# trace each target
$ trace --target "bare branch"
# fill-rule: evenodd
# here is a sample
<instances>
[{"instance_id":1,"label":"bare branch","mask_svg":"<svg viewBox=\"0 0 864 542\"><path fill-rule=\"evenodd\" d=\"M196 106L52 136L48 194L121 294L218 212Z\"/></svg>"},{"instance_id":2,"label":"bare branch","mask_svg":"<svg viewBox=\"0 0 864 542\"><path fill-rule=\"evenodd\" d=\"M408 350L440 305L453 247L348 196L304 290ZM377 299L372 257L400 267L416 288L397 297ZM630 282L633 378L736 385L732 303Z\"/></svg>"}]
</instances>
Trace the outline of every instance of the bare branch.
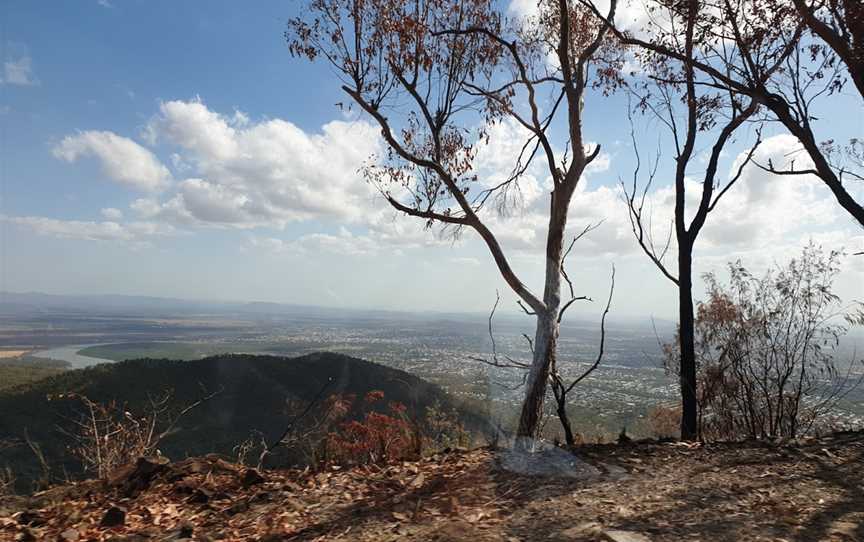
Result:
<instances>
[{"instance_id":1,"label":"bare branch","mask_svg":"<svg viewBox=\"0 0 864 542\"><path fill-rule=\"evenodd\" d=\"M606 306L601 318L601 334L598 354L593 364L566 388L566 393L569 393L576 385L587 377L598 367L602 360L604 354L606 334L605 324L606 318L609 312L614 292L615 280L615 268L613 264L612 270L610 288Z\"/></svg>"}]
</instances>

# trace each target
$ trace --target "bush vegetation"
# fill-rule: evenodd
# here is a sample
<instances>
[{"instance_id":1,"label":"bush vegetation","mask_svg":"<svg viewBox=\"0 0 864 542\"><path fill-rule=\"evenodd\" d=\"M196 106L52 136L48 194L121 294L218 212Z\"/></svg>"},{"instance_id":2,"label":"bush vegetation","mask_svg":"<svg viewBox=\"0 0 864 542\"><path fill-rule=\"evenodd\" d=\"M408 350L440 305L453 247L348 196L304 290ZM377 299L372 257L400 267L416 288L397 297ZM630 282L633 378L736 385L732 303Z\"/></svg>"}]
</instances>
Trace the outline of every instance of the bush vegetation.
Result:
<instances>
[{"instance_id":1,"label":"bush vegetation","mask_svg":"<svg viewBox=\"0 0 864 542\"><path fill-rule=\"evenodd\" d=\"M729 265L730 283L724 284L713 274L707 274L708 300L698 305L696 322L697 380L700 439L793 438L813 431L820 424L830 424L829 414L836 404L864 378L853 373L855 360L838 360L838 344L851 325L864 323L861 305L844 306L832 288L839 269L840 252L826 253L812 244L785 266L772 268L761 276L754 275L739 262ZM665 346L666 369L677 375L677 341Z\"/></svg>"}]
</instances>

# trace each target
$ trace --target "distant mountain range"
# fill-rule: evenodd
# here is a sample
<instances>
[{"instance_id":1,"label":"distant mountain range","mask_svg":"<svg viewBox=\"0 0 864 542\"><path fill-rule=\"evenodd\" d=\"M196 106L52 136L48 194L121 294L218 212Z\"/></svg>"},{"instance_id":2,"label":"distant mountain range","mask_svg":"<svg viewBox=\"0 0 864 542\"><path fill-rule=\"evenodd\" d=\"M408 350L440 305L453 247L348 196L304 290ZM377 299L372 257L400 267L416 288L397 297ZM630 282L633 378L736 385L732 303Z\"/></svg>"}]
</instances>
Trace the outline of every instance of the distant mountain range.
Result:
<instances>
[{"instance_id":1,"label":"distant mountain range","mask_svg":"<svg viewBox=\"0 0 864 542\"><path fill-rule=\"evenodd\" d=\"M64 295L35 292L0 292L0 316L35 316L52 313L76 314L97 312L104 314L116 314L130 317L181 316L209 314L256 318L301 316L305 318L328 319L337 318L390 319L426 321L433 320L471 321L485 321L489 314L466 312L403 311L316 306L257 301L222 301L196 300L162 297L110 294L96 295ZM652 325L650 317L634 317L610 314L608 320L610 325L648 327ZM525 324L524 315L499 310L495 319L501 322L516 321ZM654 317L653 324L663 332L674 329L674 322ZM580 320L575 314L564 325L597 325L596 320Z\"/></svg>"}]
</instances>

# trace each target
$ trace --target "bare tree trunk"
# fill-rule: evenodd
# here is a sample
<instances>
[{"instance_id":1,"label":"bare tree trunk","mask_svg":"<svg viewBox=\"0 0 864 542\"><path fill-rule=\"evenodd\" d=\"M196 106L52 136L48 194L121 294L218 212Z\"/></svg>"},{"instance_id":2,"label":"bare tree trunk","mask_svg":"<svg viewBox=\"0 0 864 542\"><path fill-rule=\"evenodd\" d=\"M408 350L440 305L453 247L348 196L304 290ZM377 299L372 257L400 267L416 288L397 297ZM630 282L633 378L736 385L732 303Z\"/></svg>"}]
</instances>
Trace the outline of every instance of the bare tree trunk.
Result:
<instances>
[{"instance_id":1,"label":"bare tree trunk","mask_svg":"<svg viewBox=\"0 0 864 542\"><path fill-rule=\"evenodd\" d=\"M543 314L537 316L537 324L534 342L534 352L532 364L526 382L526 390L519 421L517 433L517 447L530 448L532 440L536 438L546 393L550 370L556 355L559 326L555 316Z\"/></svg>"},{"instance_id":2,"label":"bare tree trunk","mask_svg":"<svg viewBox=\"0 0 864 542\"><path fill-rule=\"evenodd\" d=\"M688 441L695 440L698 436L698 408L696 390L695 331L692 286L692 246L683 240L679 240L678 256L679 280L679 313L680 385L682 400L681 439Z\"/></svg>"},{"instance_id":3,"label":"bare tree trunk","mask_svg":"<svg viewBox=\"0 0 864 542\"><path fill-rule=\"evenodd\" d=\"M537 438L537 432L545 398L550 369L556 357L560 323L558 318L561 305L561 293L562 277L561 270L564 240L569 205L575 186L584 166L570 168L572 178L554 190L551 195L549 226L546 248L546 268L544 294L545 310L537 313L537 323L532 364L526 383L526 393L522 408L517 434L517 446L523 448L530 447L531 441Z\"/></svg>"},{"instance_id":4,"label":"bare tree trunk","mask_svg":"<svg viewBox=\"0 0 864 542\"><path fill-rule=\"evenodd\" d=\"M557 414L565 434L565 441L568 447L575 447L575 440L572 429L566 409L566 394L562 400L558 402L557 409Z\"/></svg>"}]
</instances>

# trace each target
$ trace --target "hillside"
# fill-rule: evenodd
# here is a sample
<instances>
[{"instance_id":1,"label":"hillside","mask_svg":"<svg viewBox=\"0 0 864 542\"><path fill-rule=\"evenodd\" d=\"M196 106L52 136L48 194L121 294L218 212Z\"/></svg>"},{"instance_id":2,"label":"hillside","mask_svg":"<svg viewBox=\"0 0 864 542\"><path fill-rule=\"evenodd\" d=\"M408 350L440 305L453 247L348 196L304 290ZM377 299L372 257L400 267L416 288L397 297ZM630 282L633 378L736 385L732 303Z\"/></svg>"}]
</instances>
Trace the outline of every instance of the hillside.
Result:
<instances>
[{"instance_id":1,"label":"hillside","mask_svg":"<svg viewBox=\"0 0 864 542\"><path fill-rule=\"evenodd\" d=\"M34 382L63 372L63 368L53 367L35 366L22 364L0 363L0 392L18 386L30 384Z\"/></svg>"},{"instance_id":2,"label":"hillside","mask_svg":"<svg viewBox=\"0 0 864 542\"><path fill-rule=\"evenodd\" d=\"M753 443L698 446L652 442L581 447L578 460L561 461L562 450L549 450L528 464L559 465L553 476L513 472L513 453L488 449L442 453L416 462L402 462L384 467L335 468L321 473L296 470L271 470L258 473L211 456L130 470L106 483L94 481L57 487L28 498L0 499L0 540L112 540L117 541L184 540L281 541L285 540L374 541L420 540L637 542L694 540L717 541L851 541L864 539L864 493L859 472L864 458L864 433L847 433L780 446Z\"/></svg>"},{"instance_id":3,"label":"hillside","mask_svg":"<svg viewBox=\"0 0 864 542\"><path fill-rule=\"evenodd\" d=\"M19 478L19 489L27 489L21 484L39 475L39 465L35 456L26 444L25 433L43 450L56 476L66 471L75 475L80 467L67 456L68 441L57 428L69 428L71 420L82 407L80 402L67 399L47 399L74 391L100 403L116 401L135 414L145 411L150 399L168 391L172 392L171 407L175 411L214 391L218 393L182 418L175 431L162 442L159 449L168 457L174 459L211 453L235 456L234 447L252 436L274 439L283 431L292 415L286 409L288 400L307 405L323 388L329 394L354 394L360 397L373 390L382 390L387 400L402 402L412 415L422 416L428 407L439 404L446 410L455 410L468 427L479 428L482 419L463 408L458 408L442 389L408 373L344 355L323 353L293 358L241 355L216 356L194 361L139 359L70 371L35 382L30 385L0 392L0 442L12 443L11 447L0 446L0 468L11 466ZM288 463L297 458L282 458Z\"/></svg>"}]
</instances>

